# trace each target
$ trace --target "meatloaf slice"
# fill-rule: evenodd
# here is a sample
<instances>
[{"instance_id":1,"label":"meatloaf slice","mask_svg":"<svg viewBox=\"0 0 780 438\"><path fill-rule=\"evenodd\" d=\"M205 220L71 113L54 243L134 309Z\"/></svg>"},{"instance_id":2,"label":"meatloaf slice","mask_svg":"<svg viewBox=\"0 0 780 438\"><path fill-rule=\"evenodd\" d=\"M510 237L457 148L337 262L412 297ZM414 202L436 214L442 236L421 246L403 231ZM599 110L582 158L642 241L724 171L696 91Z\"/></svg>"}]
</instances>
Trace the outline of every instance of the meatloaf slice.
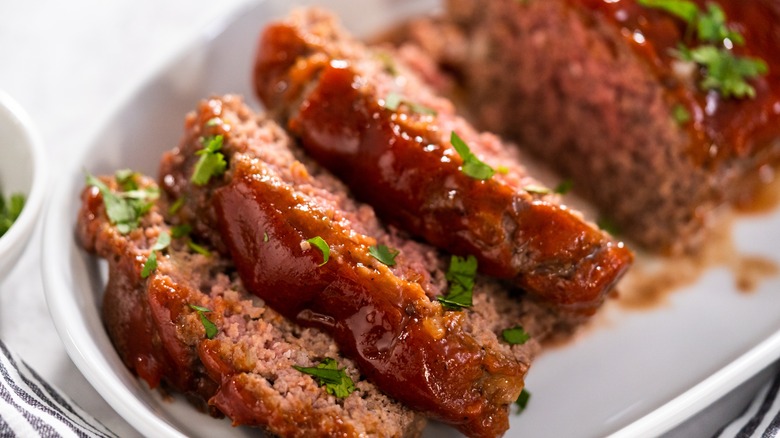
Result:
<instances>
[{"instance_id":1,"label":"meatloaf slice","mask_svg":"<svg viewBox=\"0 0 780 438\"><path fill-rule=\"evenodd\" d=\"M452 103L434 95L412 72L385 52L371 50L348 35L330 14L314 9L299 11L286 21L273 24L263 32L255 67L255 84L258 95L283 120L311 156L345 181L358 198L374 206L381 217L430 243L460 256L473 255L478 259L481 273L511 280L531 294L571 314L592 315L632 261L632 254L620 243L583 220L578 213L558 204L556 197L529 176L513 154L493 135L476 132L465 120L455 114ZM494 174L476 161L479 156L498 169ZM477 175L468 169L477 166Z\"/></svg>"},{"instance_id":2,"label":"meatloaf slice","mask_svg":"<svg viewBox=\"0 0 780 438\"><path fill-rule=\"evenodd\" d=\"M386 393L424 414L451 424L470 436L498 436L508 428L508 407L521 393L525 373L538 346L535 341L512 346L498 337L502 330L520 325L539 339L547 335L557 321L553 315L532 303L518 302L492 280L477 277L473 293L473 307L460 311L447 310L435 299L447 293L444 269L447 262L434 251L380 225L371 208L353 201L343 185L302 155L276 124L253 112L234 96L206 100L187 118L184 137L178 148L166 154L160 169L166 195L172 200L183 200L174 220L192 225L194 230L205 230L204 237L219 242L229 252L247 289L263 298L272 307L301 325L318 327L334 336L343 354L353 358L363 374ZM202 185L192 180L203 152L216 137L228 169ZM370 254L380 244L399 251L393 262L381 261Z\"/></svg>"},{"instance_id":3,"label":"meatloaf slice","mask_svg":"<svg viewBox=\"0 0 780 438\"><path fill-rule=\"evenodd\" d=\"M769 73L748 80L756 95L739 97L718 89L703 89L712 73L705 66L682 60L680 46L696 49L708 44L697 37L697 30L667 11L640 6L636 0L607 1L599 0L447 0L445 16L410 24L407 35L460 81L467 106L480 127L508 136L574 181L574 188L597 205L605 216L611 218L623 234L650 249L678 253L699 248L722 205L747 201L762 182L773 179L773 166L780 156L780 73L780 4L774 0L694 0L703 13L718 5L724 10L728 29L742 33L744 46L734 37L713 43L713 48L731 48L724 53L761 58L769 65ZM710 68L733 72L734 63L725 61ZM447 34L446 45L439 37Z\"/></svg>"},{"instance_id":4,"label":"meatloaf slice","mask_svg":"<svg viewBox=\"0 0 780 438\"><path fill-rule=\"evenodd\" d=\"M95 186L84 189L78 220L78 237L84 248L106 259L109 265L109 279L103 301L103 319L110 337L126 366L154 388L161 385L181 393L216 416L227 415L235 425L257 426L274 435L291 437L330 436L358 437L371 436L396 437L420 435L425 419L391 399L362 377L352 361L341 356L332 338L316 329L304 328L286 319L246 291L236 276L231 262L216 252L206 255L193 252L182 238L174 239L169 247L156 253L158 267L145 279L142 270L150 256L152 247L163 233L172 233L155 204L142 218L140 226L123 235L108 220L103 197ZM310 376L297 370L292 366L313 367L325 358L333 358L355 383L357 390L344 399L330 395ZM153 187L151 180L134 175L140 187ZM103 178L112 190L120 191L114 178ZM210 322L216 326L216 333L210 335L207 326Z\"/></svg>"}]
</instances>

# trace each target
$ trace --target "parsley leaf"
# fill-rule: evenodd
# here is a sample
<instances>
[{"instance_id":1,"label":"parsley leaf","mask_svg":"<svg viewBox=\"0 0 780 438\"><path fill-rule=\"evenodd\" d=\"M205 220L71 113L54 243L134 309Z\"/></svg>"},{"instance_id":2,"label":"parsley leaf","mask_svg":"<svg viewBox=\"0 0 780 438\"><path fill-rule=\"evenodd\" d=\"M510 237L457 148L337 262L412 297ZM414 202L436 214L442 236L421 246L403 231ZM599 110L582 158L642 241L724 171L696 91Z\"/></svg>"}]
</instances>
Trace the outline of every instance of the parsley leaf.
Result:
<instances>
[{"instance_id":1,"label":"parsley leaf","mask_svg":"<svg viewBox=\"0 0 780 438\"><path fill-rule=\"evenodd\" d=\"M610 219L605 217L602 217L597 220L597 225L601 230L605 231L611 235L615 235L619 234L619 230L617 225Z\"/></svg>"},{"instance_id":2,"label":"parsley leaf","mask_svg":"<svg viewBox=\"0 0 780 438\"><path fill-rule=\"evenodd\" d=\"M189 248L198 253L207 257L211 255L210 251L206 248L193 242L191 239L187 244Z\"/></svg>"},{"instance_id":3,"label":"parsley leaf","mask_svg":"<svg viewBox=\"0 0 780 438\"><path fill-rule=\"evenodd\" d=\"M676 122L680 125L684 125L686 123L691 120L691 115L689 111L681 104L676 104L672 109L672 116Z\"/></svg>"},{"instance_id":4,"label":"parsley leaf","mask_svg":"<svg viewBox=\"0 0 780 438\"><path fill-rule=\"evenodd\" d=\"M209 309L201 306L190 304L189 307L196 311L205 330L207 339L213 339L217 335L219 330L215 324L205 316L205 313L213 312Z\"/></svg>"},{"instance_id":5,"label":"parsley leaf","mask_svg":"<svg viewBox=\"0 0 780 438\"><path fill-rule=\"evenodd\" d=\"M663 10L684 20L689 24L693 24L698 15L699 11L698 5L690 1L680 0L639 0L638 3L643 6Z\"/></svg>"},{"instance_id":6,"label":"parsley leaf","mask_svg":"<svg viewBox=\"0 0 780 438\"><path fill-rule=\"evenodd\" d=\"M433 109L417 103L402 95L396 92L391 92L384 98L384 108L393 111L397 111L401 104L405 104L414 113L426 115L435 115L438 113Z\"/></svg>"},{"instance_id":7,"label":"parsley leaf","mask_svg":"<svg viewBox=\"0 0 780 438\"><path fill-rule=\"evenodd\" d=\"M526 408L530 399L531 395L531 393L529 392L524 388L515 403L518 407L518 414L524 411Z\"/></svg>"},{"instance_id":8,"label":"parsley leaf","mask_svg":"<svg viewBox=\"0 0 780 438\"><path fill-rule=\"evenodd\" d=\"M218 176L224 173L227 165L223 155L220 151L223 145L224 136L220 135L207 137L202 140L205 143L204 148L196 152L200 157L195 167L190 181L197 185L206 185L212 176Z\"/></svg>"},{"instance_id":9,"label":"parsley leaf","mask_svg":"<svg viewBox=\"0 0 780 438\"><path fill-rule=\"evenodd\" d=\"M545 195L553 193L554 192L550 189L546 187L539 185L534 184L530 184L523 187L523 190L527 192L532 194Z\"/></svg>"},{"instance_id":10,"label":"parsley leaf","mask_svg":"<svg viewBox=\"0 0 780 438\"><path fill-rule=\"evenodd\" d=\"M125 192L113 192L103 181L87 173L86 181L88 185L97 187L103 197L103 201L110 223L114 225L121 234L127 234L133 229L138 227L141 218L151 207L153 203L159 196L159 189L151 187L143 190L136 189Z\"/></svg>"},{"instance_id":11,"label":"parsley leaf","mask_svg":"<svg viewBox=\"0 0 780 438\"><path fill-rule=\"evenodd\" d=\"M345 398L355 391L356 389L352 380L343 369L339 369L337 363L334 359L325 357L322 362L315 367L302 367L294 365L293 368L303 373L313 376L320 386L325 385L326 392L339 398Z\"/></svg>"},{"instance_id":12,"label":"parsley leaf","mask_svg":"<svg viewBox=\"0 0 780 438\"><path fill-rule=\"evenodd\" d=\"M11 226L18 218L24 206L26 199L23 194L15 194L11 195L7 203L1 193L0 196L0 237L4 235L9 230Z\"/></svg>"},{"instance_id":13,"label":"parsley leaf","mask_svg":"<svg viewBox=\"0 0 780 438\"><path fill-rule=\"evenodd\" d=\"M170 206L168 210L169 215L174 215L183 207L185 202L185 198L182 196L174 201Z\"/></svg>"},{"instance_id":14,"label":"parsley leaf","mask_svg":"<svg viewBox=\"0 0 780 438\"><path fill-rule=\"evenodd\" d=\"M462 171L463 173L472 178L479 180L486 180L491 178L495 171L488 165L477 158L471 151L468 145L459 137L457 133L453 131L451 134L450 142L463 160Z\"/></svg>"},{"instance_id":15,"label":"parsley leaf","mask_svg":"<svg viewBox=\"0 0 780 438\"><path fill-rule=\"evenodd\" d=\"M168 247L171 241L171 237L168 233L163 231L159 235L156 243L151 247L151 252L144 265L142 269L141 276L143 279L148 278L151 274L157 267L157 258L156 251L161 251Z\"/></svg>"},{"instance_id":16,"label":"parsley leaf","mask_svg":"<svg viewBox=\"0 0 780 438\"><path fill-rule=\"evenodd\" d=\"M399 252L398 250L389 248L385 245L379 244L381 245L374 245L369 247L369 254L373 257L378 260L382 263L388 266L395 266L395 259Z\"/></svg>"},{"instance_id":17,"label":"parsley leaf","mask_svg":"<svg viewBox=\"0 0 780 438\"><path fill-rule=\"evenodd\" d=\"M446 278L448 282L448 294L436 298L448 310L458 310L472 306L472 296L474 283L477 270L477 260L472 254L465 258L452 255Z\"/></svg>"},{"instance_id":18,"label":"parsley leaf","mask_svg":"<svg viewBox=\"0 0 780 438\"><path fill-rule=\"evenodd\" d=\"M738 57L726 50L707 45L691 49L685 52L676 52L685 60L691 60L706 68L706 74L700 85L705 89L711 89L719 91L725 97L733 96L737 98L750 97L755 97L755 90L746 80L768 73L768 66L762 59L746 57Z\"/></svg>"},{"instance_id":19,"label":"parsley leaf","mask_svg":"<svg viewBox=\"0 0 780 438\"><path fill-rule=\"evenodd\" d=\"M727 26L725 14L721 7L714 3L708 3L707 11L699 13L696 22L696 26L698 38L702 41L720 43L727 39L738 45L744 44L744 38L740 33L732 30Z\"/></svg>"},{"instance_id":20,"label":"parsley leaf","mask_svg":"<svg viewBox=\"0 0 780 438\"><path fill-rule=\"evenodd\" d=\"M320 250L323 256L323 262L318 266L322 266L328 262L330 254L330 249L327 243L323 238L319 236L312 237L306 241L313 245Z\"/></svg>"},{"instance_id":21,"label":"parsley leaf","mask_svg":"<svg viewBox=\"0 0 780 438\"><path fill-rule=\"evenodd\" d=\"M525 343L530 339L530 335L524 330L522 326L516 326L509 329L502 330L502 336L504 340L508 343L512 345L521 345Z\"/></svg>"},{"instance_id":22,"label":"parsley leaf","mask_svg":"<svg viewBox=\"0 0 780 438\"><path fill-rule=\"evenodd\" d=\"M562 181L552 190L557 194L564 195L568 193L572 190L574 184L573 180L569 179L566 179Z\"/></svg>"},{"instance_id":23,"label":"parsley leaf","mask_svg":"<svg viewBox=\"0 0 780 438\"><path fill-rule=\"evenodd\" d=\"M192 230L191 226L187 224L184 224L175 226L171 229L171 233L173 238L180 238L189 235Z\"/></svg>"}]
</instances>

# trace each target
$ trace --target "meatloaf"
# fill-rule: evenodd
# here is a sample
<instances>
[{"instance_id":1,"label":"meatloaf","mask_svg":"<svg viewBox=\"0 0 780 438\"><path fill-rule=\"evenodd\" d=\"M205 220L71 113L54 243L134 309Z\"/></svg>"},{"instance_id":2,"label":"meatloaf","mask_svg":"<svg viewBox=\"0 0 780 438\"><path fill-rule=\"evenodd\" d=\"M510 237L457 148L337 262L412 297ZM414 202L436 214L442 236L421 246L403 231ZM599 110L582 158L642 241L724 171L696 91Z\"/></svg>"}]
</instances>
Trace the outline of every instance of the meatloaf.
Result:
<instances>
[{"instance_id":1,"label":"meatloaf","mask_svg":"<svg viewBox=\"0 0 780 438\"><path fill-rule=\"evenodd\" d=\"M421 416L391 399L362 377L354 362L341 356L333 339L319 330L304 328L288 320L246 291L236 275L232 262L216 252L206 255L195 252L186 244L187 238L174 238L169 247L157 253L157 268L144 279L142 271L161 235L173 232L160 213L166 211L155 204L143 217L138 227L123 235L108 219L103 195L94 185L84 189L78 220L78 237L84 248L107 260L109 265L109 279L103 299L103 319L110 337L126 366L154 388L159 386L185 394L192 402L216 416L227 415L235 425L258 426L276 436L419 436L425 422ZM329 395L311 376L298 371L292 366L311 367L324 359L333 358L355 383L357 390L344 399ZM140 187L155 187L151 179L134 176ZM112 190L121 191L113 177L102 180ZM216 326L216 333L208 334L205 319Z\"/></svg>"},{"instance_id":2,"label":"meatloaf","mask_svg":"<svg viewBox=\"0 0 780 438\"><path fill-rule=\"evenodd\" d=\"M623 245L582 219L578 213L558 203L555 195L529 176L517 159L495 136L477 131L455 112L450 102L437 96L392 54L370 49L347 34L332 15L317 9L298 10L289 20L268 25L261 36L254 74L256 92L314 159L343 179L359 199L372 205L383 219L453 254L477 257L481 273L510 280L532 295L570 314L591 315L631 263L632 255Z\"/></svg>"},{"instance_id":3,"label":"meatloaf","mask_svg":"<svg viewBox=\"0 0 780 438\"><path fill-rule=\"evenodd\" d=\"M508 428L508 408L519 396L531 358L539 345L534 341L513 346L499 336L502 331L519 325L539 339L550 333L557 321L554 315L539 306L512 298L496 281L481 277L474 278L473 305L456 311L447 308L437 299L449 294L445 271L448 259L398 232L382 227L369 206L354 202L343 185L301 153L278 125L250 110L237 96L204 100L187 118L184 136L178 148L164 155L160 173L165 194L171 201L182 200L172 221L190 225L200 236L231 257L247 289L283 315L301 325L318 328L332 335L344 355L353 359L364 376L384 392L424 415L449 423L470 436L498 436ZM202 183L197 182L198 164L211 141L218 137L226 171ZM380 244L396 254L392 261L370 255Z\"/></svg>"},{"instance_id":4,"label":"meatloaf","mask_svg":"<svg viewBox=\"0 0 780 438\"><path fill-rule=\"evenodd\" d=\"M468 108L480 127L509 137L573 180L575 189L596 204L624 235L652 250L677 253L695 250L707 236L706 230L717 221L719 207L747 201L762 184L774 178L774 168L780 156L780 63L780 4L775 0L699 0L677 3L668 9L649 5L675 2L584 0L447 0L444 16L417 21L401 32L458 79Z\"/></svg>"}]
</instances>

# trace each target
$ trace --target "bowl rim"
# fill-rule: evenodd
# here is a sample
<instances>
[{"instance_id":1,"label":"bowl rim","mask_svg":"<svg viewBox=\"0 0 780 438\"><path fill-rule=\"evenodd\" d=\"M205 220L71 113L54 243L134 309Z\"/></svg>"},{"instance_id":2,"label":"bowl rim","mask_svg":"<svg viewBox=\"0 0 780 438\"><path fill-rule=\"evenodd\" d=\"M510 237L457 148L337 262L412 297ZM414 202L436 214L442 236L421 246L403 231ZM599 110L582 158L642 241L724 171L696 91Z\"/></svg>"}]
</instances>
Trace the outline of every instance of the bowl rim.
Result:
<instances>
[{"instance_id":1,"label":"bowl rim","mask_svg":"<svg viewBox=\"0 0 780 438\"><path fill-rule=\"evenodd\" d=\"M46 192L45 188L47 179L44 149L42 138L29 115L17 101L4 91L0 89L0 106L5 108L13 121L21 128L23 140L19 146L29 149L32 163L32 181L29 192L25 194L26 198L24 207L20 215L10 228L0 239L0 257L10 252L11 248L20 244L30 238L35 225L39 222L40 212L43 206Z\"/></svg>"}]
</instances>

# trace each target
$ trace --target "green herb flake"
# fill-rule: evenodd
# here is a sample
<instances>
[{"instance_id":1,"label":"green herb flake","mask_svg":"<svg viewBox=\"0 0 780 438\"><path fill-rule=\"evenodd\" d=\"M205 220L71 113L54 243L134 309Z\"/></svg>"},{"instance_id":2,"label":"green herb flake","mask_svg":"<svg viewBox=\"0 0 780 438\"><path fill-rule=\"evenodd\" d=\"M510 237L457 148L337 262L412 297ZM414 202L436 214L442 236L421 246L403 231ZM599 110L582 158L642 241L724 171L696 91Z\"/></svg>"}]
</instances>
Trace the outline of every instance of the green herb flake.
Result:
<instances>
[{"instance_id":1,"label":"green herb flake","mask_svg":"<svg viewBox=\"0 0 780 438\"><path fill-rule=\"evenodd\" d=\"M217 335L219 330L215 324L205 316L205 313L213 312L209 309L201 306L190 304L189 307L196 311L203 326L205 330L207 339L213 339Z\"/></svg>"},{"instance_id":2,"label":"green herb flake","mask_svg":"<svg viewBox=\"0 0 780 438\"><path fill-rule=\"evenodd\" d=\"M546 187L539 185L534 184L530 184L523 187L523 190L529 193L534 194L541 195L545 195L553 193L554 192L550 189Z\"/></svg>"},{"instance_id":3,"label":"green herb flake","mask_svg":"<svg viewBox=\"0 0 780 438\"><path fill-rule=\"evenodd\" d=\"M155 201L159 196L159 189L151 187L143 190L137 189L125 192L113 192L103 181L87 173L86 183L91 186L97 187L102 196L107 215L111 224L114 225L121 234L127 234L133 229L137 228L143 215L149 211Z\"/></svg>"},{"instance_id":4,"label":"green herb flake","mask_svg":"<svg viewBox=\"0 0 780 438\"><path fill-rule=\"evenodd\" d=\"M206 128L207 127L212 127L221 124L221 119L218 117L214 117L210 119L205 123Z\"/></svg>"},{"instance_id":5,"label":"green herb flake","mask_svg":"<svg viewBox=\"0 0 780 438\"><path fill-rule=\"evenodd\" d=\"M157 267L157 256L156 252L164 250L170 245L171 237L167 232L161 232L158 236L157 242L152 246L150 254L143 266L141 274L141 278L148 278Z\"/></svg>"},{"instance_id":6,"label":"green herb flake","mask_svg":"<svg viewBox=\"0 0 780 438\"><path fill-rule=\"evenodd\" d=\"M415 102L397 92L390 92L383 100L384 102L383 107L392 111L397 111L402 104L406 105L413 113L427 115L435 115L438 113L433 109Z\"/></svg>"},{"instance_id":7,"label":"green herb flake","mask_svg":"<svg viewBox=\"0 0 780 438\"><path fill-rule=\"evenodd\" d=\"M263 241L264 243L269 241L269 236L267 232L264 232Z\"/></svg>"},{"instance_id":8,"label":"green herb flake","mask_svg":"<svg viewBox=\"0 0 780 438\"><path fill-rule=\"evenodd\" d=\"M672 109L672 116L676 122L680 125L684 125L691 120L691 116L690 112L686 109L684 105L680 104L675 104Z\"/></svg>"},{"instance_id":9,"label":"green herb flake","mask_svg":"<svg viewBox=\"0 0 780 438\"><path fill-rule=\"evenodd\" d=\"M380 244L381 245L373 245L369 247L369 254L373 257L378 260L382 263L388 266L395 266L395 259L399 252L398 250L389 248L388 246Z\"/></svg>"},{"instance_id":10,"label":"green herb flake","mask_svg":"<svg viewBox=\"0 0 780 438\"><path fill-rule=\"evenodd\" d=\"M346 398L356 390L354 383L344 370L338 368L338 364L334 359L325 357L316 367L302 367L294 365L293 368L303 373L310 375L322 386L324 385L327 393L335 396L338 398Z\"/></svg>"},{"instance_id":11,"label":"green herb flake","mask_svg":"<svg viewBox=\"0 0 780 438\"><path fill-rule=\"evenodd\" d=\"M463 158L462 172L472 178L479 180L486 180L491 178L495 171L488 165L477 158L471 151L468 145L461 139L457 133L452 131L450 140L457 153Z\"/></svg>"},{"instance_id":12,"label":"green herb flake","mask_svg":"<svg viewBox=\"0 0 780 438\"><path fill-rule=\"evenodd\" d=\"M521 345L526 343L530 339L530 335L520 326L516 326L509 329L502 330L502 336L504 340L508 343L512 345Z\"/></svg>"},{"instance_id":13,"label":"green herb flake","mask_svg":"<svg viewBox=\"0 0 780 438\"><path fill-rule=\"evenodd\" d=\"M638 3L643 6L650 8L659 9L678 17L682 19L689 24L693 24L696 20L699 13L698 5L690 1L680 0L639 0Z\"/></svg>"},{"instance_id":14,"label":"green herb flake","mask_svg":"<svg viewBox=\"0 0 780 438\"><path fill-rule=\"evenodd\" d=\"M526 408L530 399L531 395L531 393L529 392L524 388L515 403L517 405L518 409L518 414L523 412Z\"/></svg>"},{"instance_id":15,"label":"green herb flake","mask_svg":"<svg viewBox=\"0 0 780 438\"><path fill-rule=\"evenodd\" d=\"M169 215L174 215L178 213L184 205L186 199L182 196L174 201L170 206L168 210Z\"/></svg>"},{"instance_id":16,"label":"green herb flake","mask_svg":"<svg viewBox=\"0 0 780 438\"><path fill-rule=\"evenodd\" d=\"M597 226L602 230L612 235L616 235L619 234L619 230L616 224L611 219L604 217L597 219Z\"/></svg>"},{"instance_id":17,"label":"green herb flake","mask_svg":"<svg viewBox=\"0 0 780 438\"><path fill-rule=\"evenodd\" d=\"M191 226L187 224L183 224L172 227L171 234L173 238L179 238L184 237L190 234L192 230Z\"/></svg>"},{"instance_id":18,"label":"green herb flake","mask_svg":"<svg viewBox=\"0 0 780 438\"><path fill-rule=\"evenodd\" d=\"M222 135L215 135L217 136L207 137L202 140L204 144L204 148L196 152L200 157L195 167L190 181L196 185L205 185L214 176L218 176L223 174L227 166L224 155L220 151L222 148L224 139Z\"/></svg>"},{"instance_id":19,"label":"green herb flake","mask_svg":"<svg viewBox=\"0 0 780 438\"><path fill-rule=\"evenodd\" d=\"M737 31L728 26L725 13L720 6L714 3L708 3L706 10L701 10L694 2L678 0L639 0L640 5L663 10L684 20L688 24L689 34L694 30L699 41L706 44L693 48L688 48L681 44L679 50L675 52L675 56L684 61L692 61L704 68L702 80L699 85L705 90L716 90L725 98L732 97L736 98L755 97L755 89L747 81L766 74L769 70L766 62L758 58L736 56L731 51L732 45L744 45L744 37Z\"/></svg>"},{"instance_id":20,"label":"green herb flake","mask_svg":"<svg viewBox=\"0 0 780 438\"><path fill-rule=\"evenodd\" d=\"M465 258L452 255L446 278L448 282L448 294L436 298L447 310L458 310L472 306L472 296L477 268L477 260L472 254Z\"/></svg>"},{"instance_id":21,"label":"green herb flake","mask_svg":"<svg viewBox=\"0 0 780 438\"><path fill-rule=\"evenodd\" d=\"M682 56L686 56L706 69L706 73L700 85L707 90L717 90L725 97L734 97L738 98L755 97L755 89L746 81L768 73L768 65L762 59L746 57L739 57L724 49L718 49L713 46L701 46L690 50Z\"/></svg>"},{"instance_id":22,"label":"green herb flake","mask_svg":"<svg viewBox=\"0 0 780 438\"><path fill-rule=\"evenodd\" d=\"M393 76L398 76L400 73L398 69L394 60L391 55L385 52L377 52L375 55L379 61L383 64L384 70L389 74Z\"/></svg>"},{"instance_id":23,"label":"green herb flake","mask_svg":"<svg viewBox=\"0 0 780 438\"><path fill-rule=\"evenodd\" d=\"M190 240L187 244L189 248L196 252L197 253L207 257L211 255L210 251L204 247Z\"/></svg>"},{"instance_id":24,"label":"green herb flake","mask_svg":"<svg viewBox=\"0 0 780 438\"><path fill-rule=\"evenodd\" d=\"M7 202L4 197L0 193L0 237L2 237L10 228L20 215L24 207L26 200L25 195L18 193L10 196Z\"/></svg>"},{"instance_id":25,"label":"green herb flake","mask_svg":"<svg viewBox=\"0 0 780 438\"><path fill-rule=\"evenodd\" d=\"M308 239L307 242L313 245L318 249L319 249L323 256L323 262L318 265L322 266L328 262L330 255L330 249L328 244L323 238L319 236L315 236L315 237Z\"/></svg>"},{"instance_id":26,"label":"green herb flake","mask_svg":"<svg viewBox=\"0 0 780 438\"><path fill-rule=\"evenodd\" d=\"M115 172L115 179L122 191L127 192L135 191L139 188L135 180L137 173L129 169L120 169Z\"/></svg>"},{"instance_id":27,"label":"green herb flake","mask_svg":"<svg viewBox=\"0 0 780 438\"><path fill-rule=\"evenodd\" d=\"M572 189L574 185L574 183L572 179L566 179L562 181L554 188L554 192L558 194L563 195L568 194Z\"/></svg>"},{"instance_id":28,"label":"green herb flake","mask_svg":"<svg viewBox=\"0 0 780 438\"><path fill-rule=\"evenodd\" d=\"M509 169L508 167L503 165L499 165L496 169L496 172L503 175L507 175L509 173Z\"/></svg>"}]
</instances>

